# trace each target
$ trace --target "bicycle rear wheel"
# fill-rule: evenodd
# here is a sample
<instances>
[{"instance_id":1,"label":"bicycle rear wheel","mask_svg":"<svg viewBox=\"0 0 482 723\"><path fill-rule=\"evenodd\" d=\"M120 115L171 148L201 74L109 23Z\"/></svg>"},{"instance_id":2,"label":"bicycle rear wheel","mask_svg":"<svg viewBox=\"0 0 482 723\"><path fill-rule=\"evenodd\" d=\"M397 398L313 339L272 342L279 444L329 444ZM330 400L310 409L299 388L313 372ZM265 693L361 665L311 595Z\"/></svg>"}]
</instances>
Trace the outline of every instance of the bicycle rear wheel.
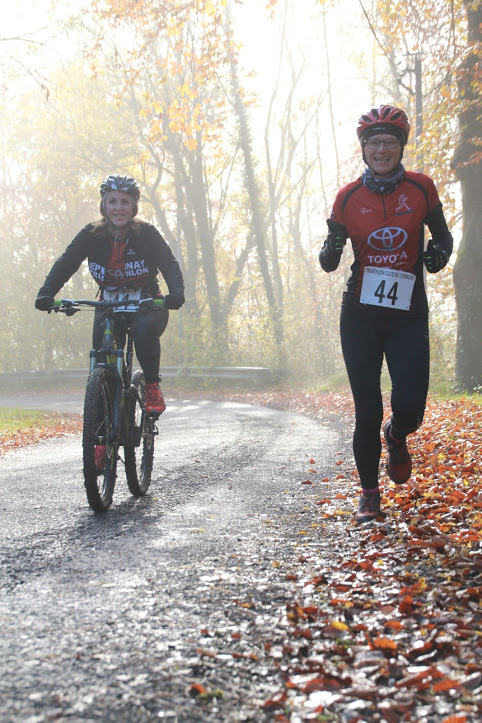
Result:
<instances>
[{"instance_id":1,"label":"bicycle rear wheel","mask_svg":"<svg viewBox=\"0 0 482 723\"><path fill-rule=\"evenodd\" d=\"M113 392L112 373L106 367L95 367L88 379L85 397L84 408L83 441L83 460L84 482L90 507L97 512L102 512L107 510L111 504L115 485L118 453L117 445L113 431ZM101 454L100 457L104 457L104 465L99 465L99 453L96 461L96 448L105 444L105 455Z\"/></svg>"},{"instance_id":2,"label":"bicycle rear wheel","mask_svg":"<svg viewBox=\"0 0 482 723\"><path fill-rule=\"evenodd\" d=\"M155 421L145 413L145 385L143 373L138 370L133 374L128 414L129 438L128 443L124 445L125 461L125 468L128 487L132 495L139 497L145 495L150 485L153 464L154 448L154 440L156 432Z\"/></svg>"}]
</instances>

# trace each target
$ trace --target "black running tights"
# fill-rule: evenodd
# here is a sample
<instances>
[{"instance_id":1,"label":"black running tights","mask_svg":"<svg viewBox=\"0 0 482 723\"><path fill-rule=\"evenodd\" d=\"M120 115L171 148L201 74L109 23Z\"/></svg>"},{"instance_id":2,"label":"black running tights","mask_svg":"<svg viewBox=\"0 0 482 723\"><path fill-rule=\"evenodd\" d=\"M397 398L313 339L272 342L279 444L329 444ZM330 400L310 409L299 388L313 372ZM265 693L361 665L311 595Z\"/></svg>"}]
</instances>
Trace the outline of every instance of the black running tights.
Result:
<instances>
[{"instance_id":1,"label":"black running tights","mask_svg":"<svg viewBox=\"0 0 482 723\"><path fill-rule=\"evenodd\" d=\"M391 394L392 430L395 437L402 438L416 430L422 424L429 382L429 342L428 317L415 317L399 312L342 307L340 322L341 344L355 405L355 428L353 440L353 450L362 488L367 489L377 487L381 449L381 438L380 431L383 418L383 407L380 380L384 355L391 379L392 390Z\"/></svg>"}]
</instances>

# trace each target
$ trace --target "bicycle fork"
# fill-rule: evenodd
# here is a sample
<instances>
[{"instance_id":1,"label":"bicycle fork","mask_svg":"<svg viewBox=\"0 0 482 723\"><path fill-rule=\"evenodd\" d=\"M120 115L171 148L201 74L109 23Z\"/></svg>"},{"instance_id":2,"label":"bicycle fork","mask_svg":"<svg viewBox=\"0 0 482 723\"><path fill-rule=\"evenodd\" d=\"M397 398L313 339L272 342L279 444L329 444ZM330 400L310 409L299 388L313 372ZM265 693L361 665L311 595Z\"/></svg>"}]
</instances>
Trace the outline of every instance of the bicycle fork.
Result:
<instances>
[{"instance_id":1,"label":"bicycle fork","mask_svg":"<svg viewBox=\"0 0 482 723\"><path fill-rule=\"evenodd\" d=\"M113 332L109 319L107 319L104 332L102 349L98 352L105 355L106 359L105 363L97 362L97 352L94 348L90 353L90 373L97 366L104 366L110 370L112 374L111 380L112 402L112 424L109 430L103 431L110 436L109 441L110 445L115 445L117 449L122 435L126 439L127 429L127 420L125 412L125 397L123 381L124 371L124 353L122 349L116 349ZM105 444L105 439L99 435L97 444Z\"/></svg>"}]
</instances>

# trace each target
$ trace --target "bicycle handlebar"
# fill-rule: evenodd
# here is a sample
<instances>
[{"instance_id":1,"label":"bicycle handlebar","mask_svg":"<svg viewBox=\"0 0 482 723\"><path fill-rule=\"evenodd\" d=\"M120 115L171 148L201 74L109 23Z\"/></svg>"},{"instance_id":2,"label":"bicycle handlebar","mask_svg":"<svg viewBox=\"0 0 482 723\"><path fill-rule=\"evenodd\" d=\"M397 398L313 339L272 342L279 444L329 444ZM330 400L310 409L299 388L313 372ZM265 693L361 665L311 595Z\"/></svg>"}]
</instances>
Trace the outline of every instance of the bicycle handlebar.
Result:
<instances>
[{"instance_id":1,"label":"bicycle handlebar","mask_svg":"<svg viewBox=\"0 0 482 723\"><path fill-rule=\"evenodd\" d=\"M58 312L64 312L68 315L80 311L80 306L100 307L105 309L123 306L137 306L138 308L147 303L159 308L164 308L164 297L158 298L149 297L144 299L134 300L109 301L97 300L99 301L84 299L75 300L69 299L63 299L55 301L51 310Z\"/></svg>"}]
</instances>

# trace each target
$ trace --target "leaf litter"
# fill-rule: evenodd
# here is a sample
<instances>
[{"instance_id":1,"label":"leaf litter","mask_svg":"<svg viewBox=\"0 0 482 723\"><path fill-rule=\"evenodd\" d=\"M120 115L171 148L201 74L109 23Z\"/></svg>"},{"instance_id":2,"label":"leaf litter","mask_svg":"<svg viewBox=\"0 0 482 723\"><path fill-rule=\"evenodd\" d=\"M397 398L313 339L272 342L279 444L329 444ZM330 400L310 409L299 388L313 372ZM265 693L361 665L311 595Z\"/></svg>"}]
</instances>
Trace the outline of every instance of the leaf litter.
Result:
<instances>
[{"instance_id":1,"label":"leaf litter","mask_svg":"<svg viewBox=\"0 0 482 723\"><path fill-rule=\"evenodd\" d=\"M27 426L23 425L20 419L18 429L0 431L0 456L5 455L7 453L44 440L64 436L77 434L81 432L82 428L82 415L51 412L38 413L38 419L36 423Z\"/></svg>"},{"instance_id":2,"label":"leaf litter","mask_svg":"<svg viewBox=\"0 0 482 723\"><path fill-rule=\"evenodd\" d=\"M228 720L303 723L307 721L372 721L432 723L460 723L481 720L482 666L481 592L482 576L481 538L482 534L482 411L474 400L429 401L423 427L408 441L415 469L409 484L395 487L383 473L380 483L387 519L356 527L354 517L359 488L353 460L345 448L338 456L331 477L316 478L316 460L311 449L306 480L298 483L305 491L302 526L291 548L291 557L277 556L276 535L287 520L269 520L273 535L266 542L272 558L270 567L263 565L264 577L253 581L253 587L235 591L224 571L211 584L223 583L225 627L214 630L200 628L195 635L195 656L189 662L190 682L185 694L200 707L200 720L223 719L223 700L238 701L238 713ZM278 392L205 394L201 396L269 406L306 414L326 424L336 418L346 424L348 440L354 416L349 395ZM82 422L77 414L70 424L62 420L52 434L43 431L0 444L3 451L51 436L77 432ZM240 684L236 695L232 688L245 676L251 677L252 687Z\"/></svg>"},{"instance_id":3,"label":"leaf litter","mask_svg":"<svg viewBox=\"0 0 482 723\"><path fill-rule=\"evenodd\" d=\"M317 481L314 476L300 482L311 496L310 528L304 554L293 558L289 572L276 566L287 582L285 607L263 648L265 661L278 670L279 688L262 703L265 720L294 723L309 721L416 721L420 723L461 723L482 719L482 634L480 610L482 585L482 409L476 402L468 398L446 401L429 401L423 427L408 440L415 469L409 484L395 486L384 473L380 483L387 519L358 527L353 520L360 487L352 458L335 461L332 477ZM306 414L325 422L334 414L353 428L352 400L344 394L269 393L230 394L230 400L267 405ZM315 472L316 461L310 457L310 473ZM323 486L322 498L317 496L316 485ZM331 495L325 496L328 482Z\"/></svg>"}]
</instances>

